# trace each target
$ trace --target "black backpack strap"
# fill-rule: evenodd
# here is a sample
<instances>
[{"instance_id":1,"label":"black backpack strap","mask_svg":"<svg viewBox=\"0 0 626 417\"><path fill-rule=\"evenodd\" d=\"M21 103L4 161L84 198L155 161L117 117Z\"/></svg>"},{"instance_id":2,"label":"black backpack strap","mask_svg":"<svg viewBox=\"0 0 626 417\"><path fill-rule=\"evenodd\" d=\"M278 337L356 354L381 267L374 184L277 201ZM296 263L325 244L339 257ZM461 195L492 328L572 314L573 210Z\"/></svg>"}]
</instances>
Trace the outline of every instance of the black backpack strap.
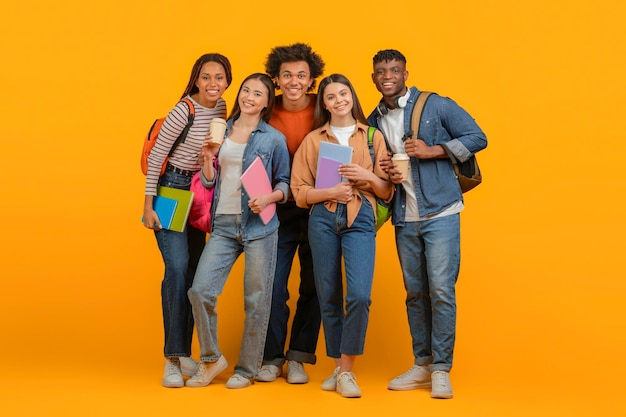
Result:
<instances>
[{"instance_id":1,"label":"black backpack strap","mask_svg":"<svg viewBox=\"0 0 626 417\"><path fill-rule=\"evenodd\" d=\"M180 143L184 143L187 136L190 128L193 124L195 116L195 109L193 104L188 98L184 98L179 101L184 102L189 108L188 120L186 125L178 137L173 144L168 154L170 158L174 151Z\"/></svg>"}]
</instances>

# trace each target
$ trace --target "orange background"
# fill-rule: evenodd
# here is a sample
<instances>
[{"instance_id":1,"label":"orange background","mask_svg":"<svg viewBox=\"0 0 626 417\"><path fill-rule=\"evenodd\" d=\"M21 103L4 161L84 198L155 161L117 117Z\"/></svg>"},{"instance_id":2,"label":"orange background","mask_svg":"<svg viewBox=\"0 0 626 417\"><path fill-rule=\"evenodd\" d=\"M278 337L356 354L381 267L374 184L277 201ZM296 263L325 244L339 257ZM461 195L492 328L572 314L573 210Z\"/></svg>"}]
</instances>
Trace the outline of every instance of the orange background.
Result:
<instances>
[{"instance_id":1,"label":"orange background","mask_svg":"<svg viewBox=\"0 0 626 417\"><path fill-rule=\"evenodd\" d=\"M623 170L626 147L623 120L626 64L623 2L557 0L516 2L450 0L446 2L317 1L261 4L252 0L225 2L111 1L92 4L70 0L48 1L6 3L0 16L0 141L0 165L8 178L0 183L2 229L0 314L1 410L3 415L155 415L228 413L266 415L391 414L505 416L624 415L626 407L622 391L626 345L624 247ZM466 209L462 215L462 266L458 289L458 330L453 381L455 400L435 402L425 391L387 392L387 381L410 366L412 359L401 278L390 225L379 233L375 282L365 353L354 368L365 396L358 401L319 391L319 384L332 369L320 337L318 365L309 367L312 383L297 388L282 381L239 391L226 390L223 385L237 359L243 320L240 261L220 298L220 343L232 367L206 389L168 390L159 386L163 364L160 300L162 265L155 240L140 224L144 179L138 167L141 142L153 119L166 114L184 89L192 64L201 53L218 51L232 59L235 80L225 96L230 108L242 78L261 69L270 47L300 41L308 42L326 59L326 73L341 72L351 79L367 112L379 99L371 79L371 58L379 49L397 48L408 57L409 84L452 97L475 117L491 142L478 158L485 178L483 185L466 195Z\"/></svg>"}]
</instances>

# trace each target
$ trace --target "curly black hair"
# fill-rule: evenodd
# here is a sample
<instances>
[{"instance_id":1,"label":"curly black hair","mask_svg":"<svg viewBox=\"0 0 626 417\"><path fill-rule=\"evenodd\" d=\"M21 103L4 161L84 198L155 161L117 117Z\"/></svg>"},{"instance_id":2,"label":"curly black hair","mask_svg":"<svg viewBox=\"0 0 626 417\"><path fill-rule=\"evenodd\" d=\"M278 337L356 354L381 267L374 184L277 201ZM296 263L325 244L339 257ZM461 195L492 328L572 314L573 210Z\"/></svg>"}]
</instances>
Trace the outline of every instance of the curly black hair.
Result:
<instances>
[{"instance_id":1,"label":"curly black hair","mask_svg":"<svg viewBox=\"0 0 626 417\"><path fill-rule=\"evenodd\" d=\"M319 54L315 53L309 45L304 43L293 43L295 44L284 46L278 46L273 48L268 55L265 64L265 71L273 79L279 76L281 64L288 62L304 61L308 64L310 72L310 76L313 81L308 91L312 91L316 84L315 79L322 75L324 70L325 64L323 60Z\"/></svg>"},{"instance_id":2,"label":"curly black hair","mask_svg":"<svg viewBox=\"0 0 626 417\"><path fill-rule=\"evenodd\" d=\"M392 49L388 49L386 50L380 50L373 58L373 64L375 64L384 61L391 61L396 60L402 62L406 65L406 59L404 55L400 52L396 50Z\"/></svg>"}]
</instances>

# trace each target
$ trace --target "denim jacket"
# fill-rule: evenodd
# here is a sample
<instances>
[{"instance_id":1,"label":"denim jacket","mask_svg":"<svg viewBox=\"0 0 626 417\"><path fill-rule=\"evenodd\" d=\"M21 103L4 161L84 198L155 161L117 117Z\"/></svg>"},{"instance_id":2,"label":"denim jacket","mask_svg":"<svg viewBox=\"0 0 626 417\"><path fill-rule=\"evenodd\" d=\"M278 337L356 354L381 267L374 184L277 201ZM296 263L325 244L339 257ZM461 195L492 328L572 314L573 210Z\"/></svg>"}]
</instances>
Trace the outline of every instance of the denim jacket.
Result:
<instances>
[{"instance_id":1,"label":"denim jacket","mask_svg":"<svg viewBox=\"0 0 626 417\"><path fill-rule=\"evenodd\" d=\"M462 162L468 159L474 154L487 146L486 136L471 116L453 100L433 94L429 98L424 108L420 122L419 136L427 145L432 146L445 143L458 160ZM447 158L427 159L419 159L411 156L410 162L418 208L421 217L436 215L463 198L451 161ZM397 185L393 203L392 218L392 223L397 226L404 226L406 203L406 196L402 185ZM415 87L410 87L410 96L404 109L404 133L410 132L412 111L420 91ZM368 117L369 124L380 128L380 114L375 109Z\"/></svg>"},{"instance_id":2,"label":"denim jacket","mask_svg":"<svg viewBox=\"0 0 626 417\"><path fill-rule=\"evenodd\" d=\"M251 134L244 151L242 162L242 173L248 168L258 155L261 159L272 184L273 190L280 190L284 197L279 203L286 203L289 192L290 172L290 159L284 135L261 119L256 129ZM276 215L265 225L260 216L252 211L248 205L250 197L242 186L241 201L242 212L241 229L243 240L252 240L264 237L278 229L279 222ZM207 180L201 173L201 179L204 186L208 188L215 187L211 212L211 231L213 227L216 208L218 204L220 193L220 183L219 179L220 169L219 164L216 176L212 181ZM226 136L232 127L233 119L227 121Z\"/></svg>"}]
</instances>

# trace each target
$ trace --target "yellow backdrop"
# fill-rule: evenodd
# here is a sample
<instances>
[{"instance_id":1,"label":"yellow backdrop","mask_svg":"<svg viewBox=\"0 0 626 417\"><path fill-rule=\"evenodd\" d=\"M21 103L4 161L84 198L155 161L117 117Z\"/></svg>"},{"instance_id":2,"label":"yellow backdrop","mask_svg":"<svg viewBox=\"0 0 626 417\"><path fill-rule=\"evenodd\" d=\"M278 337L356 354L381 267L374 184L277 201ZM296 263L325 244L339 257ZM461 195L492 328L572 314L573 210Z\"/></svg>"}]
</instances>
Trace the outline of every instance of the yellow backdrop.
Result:
<instances>
[{"instance_id":1,"label":"yellow backdrop","mask_svg":"<svg viewBox=\"0 0 626 417\"><path fill-rule=\"evenodd\" d=\"M80 415L210 413L216 409L265 415L287 412L294 403L302 415L322 415L331 411L379 415L410 410L425 415L623 415L625 407L622 392L626 343L623 303L626 286L622 240L626 231L622 201L626 188L622 179L626 147L623 110L626 39L622 27L626 15L623 2L569 0L516 2L451 0L446 2L395 1L225 2L145 0L96 2L35 0L5 4L0 19L0 165L8 178L0 182L2 228L0 318L2 370L0 408L12 415ZM222 382L202 390L167 390L160 387L163 348L159 288L163 268L154 238L140 223L144 183L138 164L142 139L155 117L165 115L181 95L196 57L215 50L231 58L235 78L225 97L230 107L243 76L262 70L269 48L298 41L310 43L327 61L326 73L341 72L351 79L367 112L379 99L371 79L371 58L379 49L397 48L408 57L409 84L452 97L473 115L487 134L490 146L478 155L485 183L467 195L462 218L462 268L458 288L458 332L453 380L456 399L446 402L431 401L425 392L389 393L385 383L411 364L411 349L404 307L404 293L390 225L379 233L375 285L365 354L355 368L365 396L349 402L319 391L319 382L333 369L320 342L318 366L309 367L313 382L301 388L260 383L244 391L226 391ZM236 361L242 326L241 266L238 262L220 301L220 343L232 365Z\"/></svg>"}]
</instances>

